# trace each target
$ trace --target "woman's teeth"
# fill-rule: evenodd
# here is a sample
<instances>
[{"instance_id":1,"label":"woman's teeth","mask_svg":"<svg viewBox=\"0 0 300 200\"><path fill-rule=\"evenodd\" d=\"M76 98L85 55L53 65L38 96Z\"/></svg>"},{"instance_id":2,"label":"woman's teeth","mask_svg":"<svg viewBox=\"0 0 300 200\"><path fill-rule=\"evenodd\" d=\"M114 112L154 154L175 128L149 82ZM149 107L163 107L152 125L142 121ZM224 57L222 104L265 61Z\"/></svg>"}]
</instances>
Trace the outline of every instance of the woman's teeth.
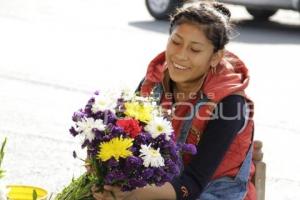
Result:
<instances>
[{"instance_id":1,"label":"woman's teeth","mask_svg":"<svg viewBox=\"0 0 300 200\"><path fill-rule=\"evenodd\" d=\"M176 67L175 68L183 70L188 69L188 67L184 67L175 63L172 64Z\"/></svg>"}]
</instances>

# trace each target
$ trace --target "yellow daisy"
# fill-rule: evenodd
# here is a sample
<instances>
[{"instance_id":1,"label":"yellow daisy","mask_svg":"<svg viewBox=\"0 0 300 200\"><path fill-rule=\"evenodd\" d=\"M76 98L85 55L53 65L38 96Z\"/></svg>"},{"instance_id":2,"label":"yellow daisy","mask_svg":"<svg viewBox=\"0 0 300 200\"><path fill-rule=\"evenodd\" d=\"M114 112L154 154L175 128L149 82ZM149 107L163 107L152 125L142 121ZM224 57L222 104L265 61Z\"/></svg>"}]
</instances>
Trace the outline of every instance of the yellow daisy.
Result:
<instances>
[{"instance_id":1,"label":"yellow daisy","mask_svg":"<svg viewBox=\"0 0 300 200\"><path fill-rule=\"evenodd\" d=\"M143 122L148 123L150 120L151 122L152 116L153 106L150 104L145 104L137 102L129 102L125 103L125 109L126 109L125 113L126 115L134 118Z\"/></svg>"},{"instance_id":2,"label":"yellow daisy","mask_svg":"<svg viewBox=\"0 0 300 200\"><path fill-rule=\"evenodd\" d=\"M120 157L123 158L125 158L132 155L132 152L129 150L127 149L130 148L133 144L133 139L129 138L124 138L118 137L120 138L114 138L111 140L107 142L104 142L100 144L100 150L97 156L97 158L101 160L102 161L106 161L113 157L118 161Z\"/></svg>"}]
</instances>

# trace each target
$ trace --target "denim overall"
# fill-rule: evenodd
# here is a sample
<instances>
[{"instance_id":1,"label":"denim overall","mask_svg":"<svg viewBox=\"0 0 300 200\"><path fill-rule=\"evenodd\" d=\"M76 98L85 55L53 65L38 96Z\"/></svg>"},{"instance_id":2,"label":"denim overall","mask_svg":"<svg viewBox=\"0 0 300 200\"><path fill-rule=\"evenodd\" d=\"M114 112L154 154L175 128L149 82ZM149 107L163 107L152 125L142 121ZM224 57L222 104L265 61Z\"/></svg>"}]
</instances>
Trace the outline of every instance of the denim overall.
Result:
<instances>
[{"instance_id":1,"label":"denim overall","mask_svg":"<svg viewBox=\"0 0 300 200\"><path fill-rule=\"evenodd\" d=\"M197 200L242 200L246 197L247 191L247 186L250 173L251 162L252 158L252 144L246 156L246 157L241 166L235 178L229 177L222 177L218 179L210 181L208 184Z\"/></svg>"},{"instance_id":2,"label":"denim overall","mask_svg":"<svg viewBox=\"0 0 300 200\"><path fill-rule=\"evenodd\" d=\"M243 200L247 193L247 187L248 181L250 174L250 170L252 158L252 151L253 147L251 145L243 162L235 178L229 177L222 177L218 179L210 181L203 191L196 200ZM192 124L192 121L196 113L202 105L208 102L208 98L204 96L204 98L198 100L194 107L192 111L186 115L186 119L183 123L180 133L180 135L177 139L177 143L185 143L190 129ZM161 97L163 90L162 86L159 83L154 89L154 94L156 98L161 99Z\"/></svg>"}]
</instances>

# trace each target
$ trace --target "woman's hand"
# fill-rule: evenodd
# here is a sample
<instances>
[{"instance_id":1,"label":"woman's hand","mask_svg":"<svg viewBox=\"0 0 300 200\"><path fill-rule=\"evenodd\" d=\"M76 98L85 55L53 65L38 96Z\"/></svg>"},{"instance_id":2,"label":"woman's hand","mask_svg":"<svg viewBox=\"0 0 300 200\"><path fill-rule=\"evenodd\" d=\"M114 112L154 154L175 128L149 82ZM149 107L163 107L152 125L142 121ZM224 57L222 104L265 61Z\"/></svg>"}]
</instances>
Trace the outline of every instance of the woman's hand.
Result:
<instances>
[{"instance_id":1,"label":"woman's hand","mask_svg":"<svg viewBox=\"0 0 300 200\"><path fill-rule=\"evenodd\" d=\"M104 187L104 191L102 192L98 192L99 188L98 189L95 185L91 188L93 195L93 197L97 200L133 200L134 198L132 197L133 193L131 192L125 192L121 191L120 187L114 186L105 185Z\"/></svg>"}]
</instances>

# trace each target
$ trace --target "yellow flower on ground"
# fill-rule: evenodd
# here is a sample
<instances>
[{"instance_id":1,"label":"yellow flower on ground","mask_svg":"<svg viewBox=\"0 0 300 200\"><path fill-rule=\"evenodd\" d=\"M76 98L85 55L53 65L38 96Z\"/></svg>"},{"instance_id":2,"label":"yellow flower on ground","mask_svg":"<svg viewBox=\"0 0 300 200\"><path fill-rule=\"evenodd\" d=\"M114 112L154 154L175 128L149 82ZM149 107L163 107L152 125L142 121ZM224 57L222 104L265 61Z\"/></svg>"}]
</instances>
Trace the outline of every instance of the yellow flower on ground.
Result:
<instances>
[{"instance_id":1,"label":"yellow flower on ground","mask_svg":"<svg viewBox=\"0 0 300 200\"><path fill-rule=\"evenodd\" d=\"M126 115L134 118L143 122L148 123L150 120L151 122L152 116L153 106L150 104L135 102L128 102L126 103L125 104L125 109L126 109L125 113Z\"/></svg>"},{"instance_id":2,"label":"yellow flower on ground","mask_svg":"<svg viewBox=\"0 0 300 200\"><path fill-rule=\"evenodd\" d=\"M114 138L107 142L104 142L100 144L100 150L97 156L97 158L101 160L102 161L106 161L113 157L118 161L120 157L121 158L126 158L132 155L132 151L128 150L133 144L133 139L129 138L124 138L118 137L120 138Z\"/></svg>"}]
</instances>

